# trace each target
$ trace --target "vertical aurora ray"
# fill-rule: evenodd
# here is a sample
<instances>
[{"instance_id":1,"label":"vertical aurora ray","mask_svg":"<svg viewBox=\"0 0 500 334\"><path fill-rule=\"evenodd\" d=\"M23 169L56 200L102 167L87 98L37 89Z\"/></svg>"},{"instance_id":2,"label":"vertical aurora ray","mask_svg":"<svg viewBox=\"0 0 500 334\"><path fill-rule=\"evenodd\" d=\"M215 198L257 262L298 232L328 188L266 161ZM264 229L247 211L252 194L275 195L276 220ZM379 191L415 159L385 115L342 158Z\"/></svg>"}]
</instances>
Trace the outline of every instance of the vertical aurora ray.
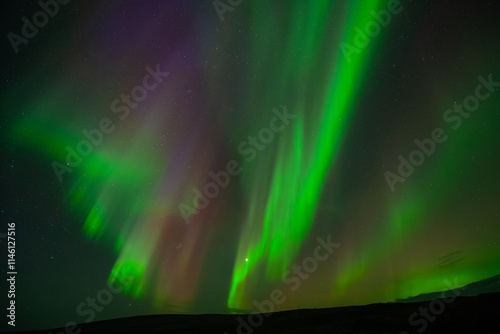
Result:
<instances>
[{"instance_id":1,"label":"vertical aurora ray","mask_svg":"<svg viewBox=\"0 0 500 334\"><path fill-rule=\"evenodd\" d=\"M54 252L54 286L66 287L64 260L85 269L89 282L79 281L78 272L71 272L79 284L100 287L127 282L122 296L108 306L122 317L119 300L125 300L128 311L166 313L221 313L250 310L275 287L290 293L276 310L344 306L390 301L445 289L444 279L465 284L500 274L500 244L498 240L498 157L500 92L496 91L455 131L442 118L445 110L474 91L477 76L492 73L495 83L500 80L491 22L477 14L490 6L473 2L452 8L429 2L401 1L402 10L365 46L347 55L340 44L356 46L355 35L374 19L373 12L388 9L389 0L244 1L219 19L211 1L115 1L85 5L74 3L70 21L54 22L54 35L45 29L15 58L14 75L4 90L7 132L5 166L15 182L6 205L23 209L20 199L34 199L25 213L32 234L28 242L44 247L35 260ZM392 193L382 173L396 170L399 153L406 157L416 148L413 140L427 138L434 127L442 127L450 137ZM82 130L97 129L102 118L109 118L116 127L60 182L50 166L54 160L66 165L66 145L74 149L85 137ZM342 244L293 294L281 276L313 254L317 236ZM111 109L110 104L142 83L146 67L156 64L171 74L126 116ZM295 115L268 139L262 150L248 142L270 124L276 112ZM225 183L223 171L233 158L243 170ZM255 150L255 159L238 149L243 142ZM455 263L440 265L447 254L461 254ZM181 203L199 209L186 213L179 209ZM212 183L221 186L215 195L205 187ZM68 289L63 297L72 302L77 294ZM36 297L45 301L49 293L39 289ZM45 247L48 238L61 248ZM31 63L17 74L24 60ZM88 256L89 249L101 258ZM199 196L205 192L208 204Z\"/></svg>"},{"instance_id":2,"label":"vertical aurora ray","mask_svg":"<svg viewBox=\"0 0 500 334\"><path fill-rule=\"evenodd\" d=\"M97 70L77 83L67 82L66 76L53 78L54 84L46 89L42 95L33 97L25 111L29 111L17 121L12 131L22 144L36 150L48 160L46 168L53 160L66 164L67 147L75 149L80 142L87 139L81 132L85 129L95 129L103 117L111 119L114 130L104 135L101 143L92 147L92 152L83 156L80 163L64 176L61 184L66 190L64 198L69 211L85 237L107 245L116 258L114 265L109 270L108 283L122 282L124 277L129 277L124 292L134 298L149 296L159 309L165 304L176 304L185 309L194 301L200 279L205 247L210 240L207 232L218 224L220 220L205 221L217 206L207 210L194 227L187 228L178 207L180 201L192 203L192 188L206 183L206 170L212 169L211 164L216 156L214 140L210 139L194 111L202 110L200 100L186 96L187 87L167 80L148 93L148 97L123 118L110 108L110 103L143 82L145 63L150 58L143 54L141 64L122 61L120 71L105 76ZM159 65L162 71L169 70L184 78L197 75L190 67L194 60L176 53L172 56L159 53L154 60L166 59ZM76 93L87 84L92 87L93 95L86 96ZM197 155L196 151L202 144L206 146L204 150L205 156ZM155 33L158 39L165 40L161 30ZM118 3L111 6L127 6L133 8L133 4ZM78 98L66 96L67 91L74 93ZM183 7L178 10L190 12L191 8ZM123 74L123 68L129 69L130 74ZM150 37L151 31L146 29L145 35ZM123 40L130 37L124 32ZM194 56L189 48L187 55ZM101 65L109 70L110 65ZM59 181L53 174L55 183ZM172 64L170 69L165 63Z\"/></svg>"},{"instance_id":3,"label":"vertical aurora ray","mask_svg":"<svg viewBox=\"0 0 500 334\"><path fill-rule=\"evenodd\" d=\"M500 273L499 245L488 237L479 247L473 246L477 231L473 228L457 231L457 221L471 212L485 212L471 219L478 220L478 224L490 229L498 223L491 214L488 204L478 200L462 189L471 189L489 186L481 182L476 174L477 164L484 166L491 162L490 153L498 140L498 136L492 125L498 123L498 97L494 97L481 103L478 109L469 118L461 120L461 126L454 131L452 124L443 121L443 113L455 103L470 95L476 84L476 75L471 74L466 80L461 78L464 87L452 85L441 90L437 98L434 92L430 98L423 93L420 99L440 100L432 107L430 122L421 134L412 134L404 139L409 143L400 153L406 158L415 150L414 138L420 139L429 138L429 132L437 127L442 128L447 136L445 143L435 143L435 150L425 161L422 166L416 166L415 171L395 192L385 198L385 216L375 235L367 235L343 262L337 264L340 270L330 289L332 298L346 297L340 305L348 305L361 286L370 284L374 274L382 269L392 273L367 295L362 297L362 303L387 302L450 288L443 282L455 280L461 285L473 283ZM468 255L461 259L459 265L438 267L438 257L457 250ZM466 207L458 208L455 203L465 203ZM469 163L471 159L475 159L474 164ZM432 237L439 234L440 239Z\"/></svg>"},{"instance_id":4,"label":"vertical aurora ray","mask_svg":"<svg viewBox=\"0 0 500 334\"><path fill-rule=\"evenodd\" d=\"M256 227L254 222L247 224L242 233L240 248L236 260L228 302L229 307L241 307L245 306L246 283L257 268L259 262L265 263L265 267L267 280L277 280L290 266L310 228L326 176L340 147L354 108L354 102L360 92L362 85L359 81L369 58L371 45L348 60L338 48L332 51L333 65L326 80L326 88L322 95L321 116L315 120L310 118L315 112L306 106L304 97L298 96L291 101L292 112L298 115L293 121L293 133L280 142L269 188L260 186L259 191L253 193L252 203L256 203L257 199L267 199L265 204L252 206L249 216L253 220L262 221L262 228ZM297 19L290 23L293 27L290 34L291 45L302 44L308 47L303 58L299 57L292 62L288 56L283 69L284 74L291 69L297 69L301 76L294 78L289 74L288 80L303 80L313 74L305 71L312 68L307 65L314 61L318 51L326 46L318 42L318 36L324 36L328 17L332 14L327 1L305 10L310 15L304 20ZM355 1L349 7L342 41L353 41L355 27L362 27L373 18L368 14L373 10L378 10L383 2L379 1ZM307 14L298 14L305 9L295 7L292 17L297 18ZM313 124L311 128L305 128L304 118ZM309 135L305 141L304 137L305 132ZM307 25L307 29L301 30L303 25Z\"/></svg>"}]
</instances>

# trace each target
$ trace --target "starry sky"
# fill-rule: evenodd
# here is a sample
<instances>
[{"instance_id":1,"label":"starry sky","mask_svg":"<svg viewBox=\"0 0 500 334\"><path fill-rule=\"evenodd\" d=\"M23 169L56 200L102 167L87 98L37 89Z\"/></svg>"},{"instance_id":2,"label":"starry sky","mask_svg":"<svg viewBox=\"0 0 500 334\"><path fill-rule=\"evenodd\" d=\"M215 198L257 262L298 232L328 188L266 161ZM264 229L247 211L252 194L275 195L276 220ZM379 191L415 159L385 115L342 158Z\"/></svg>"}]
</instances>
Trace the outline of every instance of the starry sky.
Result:
<instances>
[{"instance_id":1,"label":"starry sky","mask_svg":"<svg viewBox=\"0 0 500 334\"><path fill-rule=\"evenodd\" d=\"M65 325L69 320L81 323L89 319L76 311L79 305L128 274L128 282L91 320L160 313L230 313L255 311L254 301L268 299L273 289L287 290L286 299L276 310L328 307L384 302L447 289L444 280L456 281L463 285L500 274L499 210L497 204L500 185L499 133L500 99L499 27L494 1L434 1L334 0L244 0L231 7L223 0L217 9L210 0L74 1L58 5L58 11L31 37L13 46L8 32L22 36L23 16L31 20L41 7L36 1L2 2L1 142L2 158L2 232L11 221L16 224L17 295L17 329L40 329ZM339 244L334 253L309 274L295 291L290 291L282 275L313 254L320 238ZM373 15L393 9L382 26ZM359 37L372 26L371 37Z\"/></svg>"}]
</instances>

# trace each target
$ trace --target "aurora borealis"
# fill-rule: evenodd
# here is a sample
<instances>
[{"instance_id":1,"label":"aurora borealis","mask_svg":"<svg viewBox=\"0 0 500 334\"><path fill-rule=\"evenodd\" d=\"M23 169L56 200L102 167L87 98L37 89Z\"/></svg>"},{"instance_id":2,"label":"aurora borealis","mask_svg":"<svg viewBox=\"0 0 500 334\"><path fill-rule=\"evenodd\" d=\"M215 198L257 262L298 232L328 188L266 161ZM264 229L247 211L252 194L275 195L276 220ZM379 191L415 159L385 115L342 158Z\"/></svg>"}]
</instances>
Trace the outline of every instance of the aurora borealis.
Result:
<instances>
[{"instance_id":1,"label":"aurora borealis","mask_svg":"<svg viewBox=\"0 0 500 334\"><path fill-rule=\"evenodd\" d=\"M73 1L59 6L59 11L15 54L8 38L4 38L2 106L3 177L6 183L2 215L17 226L19 274L18 281L19 329L33 329L63 326L68 321L83 322L87 318L76 311L78 305L110 284L117 284L125 271L130 283L96 314L95 320L155 313L227 313L255 311L253 302L268 298L273 289L284 288L283 275L312 254L320 237L342 245L301 283L276 310L315 308L387 302L446 289L445 280L463 285L500 274L500 257L498 197L500 94L495 84L485 85L483 81L500 82L498 31L493 5L485 2L354 0L276 1L244 0L223 13L223 21L211 1ZM447 136L405 180L391 189L383 173L397 173L400 155L407 158L417 147L415 141L430 138L437 127ZM21 34L22 16L31 19L40 8L36 1L3 5L5 33ZM480 83L488 94L472 112L457 112ZM371 36L359 37L369 27L377 27ZM454 253L455 261L441 260Z\"/></svg>"}]
</instances>

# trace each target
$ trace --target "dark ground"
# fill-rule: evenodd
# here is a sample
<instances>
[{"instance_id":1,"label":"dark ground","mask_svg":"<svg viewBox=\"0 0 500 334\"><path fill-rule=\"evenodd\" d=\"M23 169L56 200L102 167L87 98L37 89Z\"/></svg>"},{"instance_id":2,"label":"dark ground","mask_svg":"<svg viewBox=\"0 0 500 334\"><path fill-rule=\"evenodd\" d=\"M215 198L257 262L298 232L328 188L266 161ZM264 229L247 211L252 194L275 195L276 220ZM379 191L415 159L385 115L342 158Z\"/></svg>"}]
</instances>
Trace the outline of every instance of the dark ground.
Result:
<instances>
[{"instance_id":1,"label":"dark ground","mask_svg":"<svg viewBox=\"0 0 500 334\"><path fill-rule=\"evenodd\" d=\"M254 315L252 320L246 315L155 315L125 318L82 324L72 330L67 331L63 328L41 331L25 331L16 333L83 333L141 333L145 334L160 333L216 333L221 334L246 333L355 333L455 333L487 333L496 334L500 333L500 293L489 293L473 297L458 297L450 303L444 303L444 309L440 312L437 299L434 303L436 315L428 314L429 320L418 314L414 317L414 325L410 324L409 317L421 308L429 309L431 301L408 303L392 303L324 309L314 309L279 312L262 316ZM250 320L255 326L248 325ZM243 320L246 325L240 325Z\"/></svg>"}]
</instances>

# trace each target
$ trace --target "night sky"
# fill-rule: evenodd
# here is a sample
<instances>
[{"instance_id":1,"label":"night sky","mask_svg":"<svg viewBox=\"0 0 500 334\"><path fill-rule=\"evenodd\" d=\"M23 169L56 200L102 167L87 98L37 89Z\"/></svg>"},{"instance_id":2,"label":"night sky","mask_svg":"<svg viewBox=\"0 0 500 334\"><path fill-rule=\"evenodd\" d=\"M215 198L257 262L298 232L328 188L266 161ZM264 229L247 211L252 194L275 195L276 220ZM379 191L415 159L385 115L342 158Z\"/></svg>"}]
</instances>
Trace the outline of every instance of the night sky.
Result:
<instances>
[{"instance_id":1,"label":"night sky","mask_svg":"<svg viewBox=\"0 0 500 334\"><path fill-rule=\"evenodd\" d=\"M394 301L423 293L446 290L445 280L463 285L500 274L499 208L500 26L495 1L406 1L368 0L264 0L220 1L217 9L212 0L76 1L61 4L31 38L23 38L23 16L33 23L33 15L42 9L36 1L2 1L1 123L1 233L7 233L7 222L16 224L16 330L53 328L73 321L77 323L136 315L163 313L227 313L256 311L254 302L269 299L274 288L283 290L286 298L275 310L329 307ZM335 244L334 252L320 261L306 274L296 271L328 240ZM86 298L95 298L110 287L122 287L102 309L91 311ZM7 276L7 249L5 235L1 236L3 277ZM3 278L1 295L6 295L7 287ZM9 306L4 296L2 308Z\"/></svg>"}]
</instances>

